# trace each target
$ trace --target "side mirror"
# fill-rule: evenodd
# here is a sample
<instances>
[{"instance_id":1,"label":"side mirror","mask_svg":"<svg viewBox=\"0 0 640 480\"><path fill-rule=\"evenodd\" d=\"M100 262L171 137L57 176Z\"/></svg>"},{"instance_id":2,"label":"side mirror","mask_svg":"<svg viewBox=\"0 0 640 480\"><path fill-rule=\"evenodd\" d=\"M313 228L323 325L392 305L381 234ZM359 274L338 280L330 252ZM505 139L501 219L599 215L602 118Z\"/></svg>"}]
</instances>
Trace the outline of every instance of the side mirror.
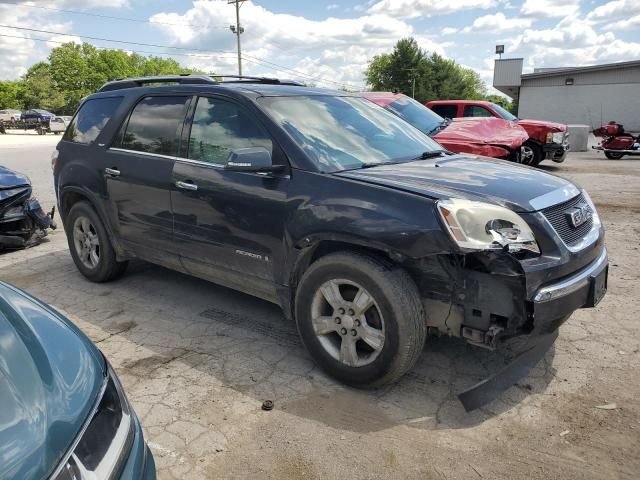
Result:
<instances>
[{"instance_id":1,"label":"side mirror","mask_svg":"<svg viewBox=\"0 0 640 480\"><path fill-rule=\"evenodd\" d=\"M281 165L273 166L271 154L265 147L249 147L232 150L228 158L225 166L225 170L243 172L268 173L282 169Z\"/></svg>"}]
</instances>

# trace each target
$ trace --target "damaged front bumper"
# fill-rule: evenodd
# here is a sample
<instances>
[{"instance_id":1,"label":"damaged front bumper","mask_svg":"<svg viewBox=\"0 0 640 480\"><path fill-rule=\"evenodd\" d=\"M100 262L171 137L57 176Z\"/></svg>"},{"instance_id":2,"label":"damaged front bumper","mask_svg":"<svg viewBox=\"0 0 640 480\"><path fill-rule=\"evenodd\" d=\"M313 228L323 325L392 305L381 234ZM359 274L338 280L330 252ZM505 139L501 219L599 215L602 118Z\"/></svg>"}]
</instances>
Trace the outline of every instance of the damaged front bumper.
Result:
<instances>
[{"instance_id":1,"label":"damaged front bumper","mask_svg":"<svg viewBox=\"0 0 640 480\"><path fill-rule=\"evenodd\" d=\"M7 249L18 249L32 246L40 242L47 234L48 229L55 229L56 225L53 219L54 209L49 213L45 213L37 200L31 196L32 190L30 185L24 181L27 178L6 169L2 169L0 177L0 231L0 250ZM11 179L17 179L20 183L16 185L11 184Z\"/></svg>"},{"instance_id":2,"label":"damaged front bumper","mask_svg":"<svg viewBox=\"0 0 640 480\"><path fill-rule=\"evenodd\" d=\"M598 257L592 262L578 271L558 281L544 285L536 291L530 303L530 331L523 335L517 335L510 338L506 336L504 343L517 352L509 364L496 374L460 394L459 398L466 410L470 411L488 403L527 374L529 370L539 362L557 338L560 325L565 322L574 311L581 308L595 307L606 294L608 277L608 252L604 247Z\"/></svg>"}]
</instances>

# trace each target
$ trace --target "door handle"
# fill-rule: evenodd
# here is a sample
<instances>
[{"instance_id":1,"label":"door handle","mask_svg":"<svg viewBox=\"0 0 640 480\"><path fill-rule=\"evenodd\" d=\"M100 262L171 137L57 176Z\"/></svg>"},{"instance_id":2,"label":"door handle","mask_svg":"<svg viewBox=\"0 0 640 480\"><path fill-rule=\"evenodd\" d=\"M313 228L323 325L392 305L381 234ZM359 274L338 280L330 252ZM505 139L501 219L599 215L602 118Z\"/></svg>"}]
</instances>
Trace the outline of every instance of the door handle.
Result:
<instances>
[{"instance_id":1,"label":"door handle","mask_svg":"<svg viewBox=\"0 0 640 480\"><path fill-rule=\"evenodd\" d=\"M198 186L192 183L185 182L181 181L178 181L175 183L178 188L186 190L196 191L198 190Z\"/></svg>"},{"instance_id":2,"label":"door handle","mask_svg":"<svg viewBox=\"0 0 640 480\"><path fill-rule=\"evenodd\" d=\"M104 170L107 175L114 177L120 176L121 172L118 170L114 168L105 168Z\"/></svg>"}]
</instances>

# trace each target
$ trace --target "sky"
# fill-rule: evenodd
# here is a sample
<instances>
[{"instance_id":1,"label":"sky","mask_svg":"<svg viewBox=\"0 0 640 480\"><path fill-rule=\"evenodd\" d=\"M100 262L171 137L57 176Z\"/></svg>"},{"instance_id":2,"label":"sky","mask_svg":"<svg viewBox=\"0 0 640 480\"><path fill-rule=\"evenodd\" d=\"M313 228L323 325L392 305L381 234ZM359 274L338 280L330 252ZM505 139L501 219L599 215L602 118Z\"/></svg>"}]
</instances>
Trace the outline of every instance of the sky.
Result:
<instances>
[{"instance_id":1,"label":"sky","mask_svg":"<svg viewBox=\"0 0 640 480\"><path fill-rule=\"evenodd\" d=\"M403 37L413 36L424 50L439 53L475 70L490 87L492 81L495 44L505 44L505 58L524 57L525 73L537 67L579 66L640 59L640 0L331 0L327 1L247 0L241 6L243 73L293 79L325 87L361 89L365 86L364 71L373 55L392 51L394 44ZM87 41L97 46L174 58L184 65L220 74L237 74L236 39L228 26L235 23L235 8L225 0L32 0L0 0L0 79L18 79L33 63L45 59L52 48L69 41Z\"/></svg>"}]
</instances>

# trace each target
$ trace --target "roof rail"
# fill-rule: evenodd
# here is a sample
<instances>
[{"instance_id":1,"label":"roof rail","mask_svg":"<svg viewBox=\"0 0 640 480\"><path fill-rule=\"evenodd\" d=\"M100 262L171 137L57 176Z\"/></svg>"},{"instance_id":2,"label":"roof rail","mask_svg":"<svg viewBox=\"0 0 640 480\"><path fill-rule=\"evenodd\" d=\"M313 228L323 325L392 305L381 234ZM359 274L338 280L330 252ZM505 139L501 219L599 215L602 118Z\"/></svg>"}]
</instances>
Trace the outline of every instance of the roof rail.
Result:
<instances>
[{"instance_id":1,"label":"roof rail","mask_svg":"<svg viewBox=\"0 0 640 480\"><path fill-rule=\"evenodd\" d=\"M148 84L159 83L199 84L209 84L211 85L219 83L210 76L194 74L178 74L176 75L169 75L142 77L122 79L118 79L106 83L100 88L99 92L112 91L122 89L140 87Z\"/></svg>"},{"instance_id":2,"label":"roof rail","mask_svg":"<svg viewBox=\"0 0 640 480\"><path fill-rule=\"evenodd\" d=\"M300 82L294 80L286 79L281 79L269 77L250 76L230 75L217 75L215 74L210 77L223 79L221 83L257 83L268 84L287 85L304 86L304 84ZM226 80L228 79L237 79L235 80Z\"/></svg>"},{"instance_id":3,"label":"roof rail","mask_svg":"<svg viewBox=\"0 0 640 480\"><path fill-rule=\"evenodd\" d=\"M282 80L275 78L251 76L227 75L185 74L179 74L175 75L168 75L118 79L105 83L98 92L102 92L139 87L150 84L165 83L214 85L222 83L254 83L280 85L305 86L303 83L292 80Z\"/></svg>"}]
</instances>

